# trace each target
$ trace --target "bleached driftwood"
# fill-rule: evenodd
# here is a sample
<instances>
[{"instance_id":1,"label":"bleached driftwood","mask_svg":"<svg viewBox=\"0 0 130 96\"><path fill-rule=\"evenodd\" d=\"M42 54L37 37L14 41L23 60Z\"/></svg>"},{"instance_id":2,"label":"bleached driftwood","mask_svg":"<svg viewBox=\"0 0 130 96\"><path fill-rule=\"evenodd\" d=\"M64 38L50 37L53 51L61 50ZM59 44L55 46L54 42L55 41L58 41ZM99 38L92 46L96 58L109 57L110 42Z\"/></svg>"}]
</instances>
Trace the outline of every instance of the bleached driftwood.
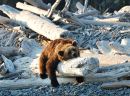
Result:
<instances>
[{"instance_id":1,"label":"bleached driftwood","mask_svg":"<svg viewBox=\"0 0 130 96\"><path fill-rule=\"evenodd\" d=\"M121 8L118 12L120 13L124 13L128 12L129 14L130 10L130 6L125 6Z\"/></svg>"},{"instance_id":2,"label":"bleached driftwood","mask_svg":"<svg viewBox=\"0 0 130 96\"><path fill-rule=\"evenodd\" d=\"M72 0L65 0L65 5L62 11L63 12L67 12L69 8L71 1Z\"/></svg>"},{"instance_id":3,"label":"bleached driftwood","mask_svg":"<svg viewBox=\"0 0 130 96\"><path fill-rule=\"evenodd\" d=\"M123 30L119 32L121 33L125 33L129 32L130 34L130 29L128 30Z\"/></svg>"},{"instance_id":4,"label":"bleached driftwood","mask_svg":"<svg viewBox=\"0 0 130 96\"><path fill-rule=\"evenodd\" d=\"M62 13L63 12L59 13L64 15L63 16L69 21L74 22L76 25L84 27L87 26L82 22L72 13L68 11L65 13L64 12ZM62 15L61 14L61 16L62 16Z\"/></svg>"},{"instance_id":5,"label":"bleached driftwood","mask_svg":"<svg viewBox=\"0 0 130 96\"><path fill-rule=\"evenodd\" d=\"M16 90L30 88L36 86L50 85L50 81L49 78L45 79L37 78L32 78L28 79L18 79L17 81L11 80L0 80L0 88L2 88L10 90ZM62 78L58 77L57 79L58 79L59 84L66 83L71 82L69 83L74 83L75 82L75 78Z\"/></svg>"},{"instance_id":6,"label":"bleached driftwood","mask_svg":"<svg viewBox=\"0 0 130 96\"><path fill-rule=\"evenodd\" d=\"M19 53L18 52L19 48L13 47L0 47L0 54L2 54L7 57L14 56L18 55Z\"/></svg>"},{"instance_id":7,"label":"bleached driftwood","mask_svg":"<svg viewBox=\"0 0 130 96\"><path fill-rule=\"evenodd\" d=\"M22 74L22 71L17 71L19 72L15 71L17 72L5 74L3 75L4 74L0 75L0 80L2 80L10 77L15 76Z\"/></svg>"},{"instance_id":8,"label":"bleached driftwood","mask_svg":"<svg viewBox=\"0 0 130 96\"><path fill-rule=\"evenodd\" d=\"M3 24L8 24L10 21L10 19L6 17L0 16L0 23Z\"/></svg>"},{"instance_id":9,"label":"bleached driftwood","mask_svg":"<svg viewBox=\"0 0 130 96\"><path fill-rule=\"evenodd\" d=\"M50 20L43 17L41 19L40 17L33 14L29 12L25 11L19 11L7 5L2 5L1 7L0 5L0 10L1 10L11 18L9 19L11 19L15 22L19 24L29 28L31 29L39 34L43 35L53 40L59 38L67 38L69 36L70 32L67 30L65 30L58 26L52 23ZM32 18L34 19L29 19Z\"/></svg>"},{"instance_id":10,"label":"bleached driftwood","mask_svg":"<svg viewBox=\"0 0 130 96\"><path fill-rule=\"evenodd\" d=\"M45 79L40 79L39 75L36 74L39 74L39 68L38 63L39 59L38 58L33 60L32 58L28 57L24 57L20 59L18 59L14 62L13 62L16 67L16 70L23 71L22 75L21 73L21 78L23 79L18 79L15 83L14 80L2 81L0 81L0 88L10 89L9 84L10 86L12 86L8 83L11 82L13 83L13 87L11 89L18 89L29 88L35 86L50 85L50 81L49 78ZM63 78L57 77L57 78L60 84L62 83L66 83L69 82L73 83L75 82L75 78L73 77L77 76L73 73L70 73L74 71L72 70L79 70L79 71L75 72L78 76L79 74L83 76L83 75L84 74L80 74L80 71L79 69L81 68L82 70L84 67L84 73L86 69L86 73L84 75L89 74L93 74L97 71L99 62L98 61L97 59L93 58L91 58L86 61L87 59L83 58L75 58L75 61L74 59L69 61L65 61L69 63L66 63L68 66L69 68L70 66L71 71L70 71L69 75L66 72L66 76L69 76L72 75L71 76L70 78L65 77L67 78ZM60 70L62 71L62 69L64 69L65 63L58 64L61 64L57 67L61 68L59 67L63 68ZM3 83L7 85L5 86L3 86L2 82L5 82ZM75 63L76 59L79 61ZM18 86L20 82L21 86ZM72 66L73 68L71 68L71 64L72 64ZM80 68L75 68L75 67L80 67ZM72 62L70 63L70 61L74 61ZM78 63L80 64L78 65L77 63ZM60 65L64 65L64 66L62 66ZM86 63L86 67L85 65ZM25 83L24 81L25 81L26 81ZM23 85L23 81L24 83ZM93 64L94 63L96 64Z\"/></svg>"},{"instance_id":11,"label":"bleached driftwood","mask_svg":"<svg viewBox=\"0 0 130 96\"><path fill-rule=\"evenodd\" d=\"M46 16L49 18L51 18L55 10L55 9L61 1L62 0L56 0L56 1L51 8L49 14Z\"/></svg>"},{"instance_id":12,"label":"bleached driftwood","mask_svg":"<svg viewBox=\"0 0 130 96\"><path fill-rule=\"evenodd\" d=\"M77 18L81 18L87 16L92 16L97 14L99 12L96 10L91 10L91 11L79 14L76 15Z\"/></svg>"},{"instance_id":13,"label":"bleached driftwood","mask_svg":"<svg viewBox=\"0 0 130 96\"><path fill-rule=\"evenodd\" d=\"M97 73L101 73L111 70L112 71L113 70L117 70L123 68L127 69L128 68L130 67L130 62L128 63L124 63L112 65L104 66L100 66Z\"/></svg>"},{"instance_id":14,"label":"bleached driftwood","mask_svg":"<svg viewBox=\"0 0 130 96\"><path fill-rule=\"evenodd\" d=\"M8 41L5 46L7 46L11 45L16 35L15 31L14 33L13 31Z\"/></svg>"},{"instance_id":15,"label":"bleached driftwood","mask_svg":"<svg viewBox=\"0 0 130 96\"><path fill-rule=\"evenodd\" d=\"M38 45L34 39L29 39L26 37L24 37L22 42L21 47L19 50L19 51L22 55L23 52L24 55L28 55L29 53L33 51L34 48L38 46Z\"/></svg>"},{"instance_id":16,"label":"bleached driftwood","mask_svg":"<svg viewBox=\"0 0 130 96\"><path fill-rule=\"evenodd\" d=\"M101 52L102 53L110 53L111 51L111 49L109 45L109 41L97 41L97 43L96 44Z\"/></svg>"},{"instance_id":17,"label":"bleached driftwood","mask_svg":"<svg viewBox=\"0 0 130 96\"><path fill-rule=\"evenodd\" d=\"M76 58L72 59L62 62L59 63L57 68L58 72L64 76L74 76L72 77L77 76L82 76L86 77L88 75L96 73L99 67L99 62L97 58L88 58L78 57L80 58Z\"/></svg>"},{"instance_id":18,"label":"bleached driftwood","mask_svg":"<svg viewBox=\"0 0 130 96\"><path fill-rule=\"evenodd\" d=\"M99 25L113 25L124 26L128 26L129 28L130 24L130 23L124 22L110 22L106 21L108 22L104 21L100 21L88 20L81 19L79 20L85 24Z\"/></svg>"},{"instance_id":19,"label":"bleached driftwood","mask_svg":"<svg viewBox=\"0 0 130 96\"><path fill-rule=\"evenodd\" d=\"M16 2L16 7L21 9L26 10L32 12L36 14L43 14L44 16L47 15L48 11L44 10L41 9L33 6L29 5L19 2L17 4Z\"/></svg>"},{"instance_id":20,"label":"bleached driftwood","mask_svg":"<svg viewBox=\"0 0 130 96\"><path fill-rule=\"evenodd\" d=\"M45 4L42 0L23 0L33 5L34 6L35 6L44 10L46 10L50 8L50 7Z\"/></svg>"},{"instance_id":21,"label":"bleached driftwood","mask_svg":"<svg viewBox=\"0 0 130 96\"><path fill-rule=\"evenodd\" d=\"M126 78L130 76L130 68L120 68L122 69L113 70L109 72L110 71L106 72L100 73L93 74L95 75L87 76L85 79L85 81L93 81L97 82L110 81L114 81L125 80ZM130 63L129 64L130 66Z\"/></svg>"},{"instance_id":22,"label":"bleached driftwood","mask_svg":"<svg viewBox=\"0 0 130 96\"><path fill-rule=\"evenodd\" d=\"M126 87L130 87L130 80L123 80L125 81L112 82L107 83L103 83L101 86L101 88L106 89L113 89Z\"/></svg>"},{"instance_id":23,"label":"bleached driftwood","mask_svg":"<svg viewBox=\"0 0 130 96\"><path fill-rule=\"evenodd\" d=\"M81 56L84 57L88 58L93 57L97 58L99 60L100 64L98 65L102 66L111 65L118 64L126 62L130 62L130 56L122 55L118 55L114 54L116 55L112 54L98 54L86 53L84 50L82 53L81 51Z\"/></svg>"},{"instance_id":24,"label":"bleached driftwood","mask_svg":"<svg viewBox=\"0 0 130 96\"><path fill-rule=\"evenodd\" d=\"M14 73L15 71L14 65L11 60L7 59L3 54L1 56L4 62L5 66L8 70L10 73Z\"/></svg>"},{"instance_id":25,"label":"bleached driftwood","mask_svg":"<svg viewBox=\"0 0 130 96\"><path fill-rule=\"evenodd\" d=\"M117 42L101 41L98 41L96 44L101 52L104 53L113 53L113 52L117 54L128 54L126 55L130 54L130 42L129 44L130 40L130 39L126 38L127 39L122 39L121 44L120 44ZM127 30L126 32L128 32Z\"/></svg>"},{"instance_id":26,"label":"bleached driftwood","mask_svg":"<svg viewBox=\"0 0 130 96\"><path fill-rule=\"evenodd\" d=\"M1 75L6 74L6 73L8 70L4 63L3 62L0 66L0 73Z\"/></svg>"},{"instance_id":27,"label":"bleached driftwood","mask_svg":"<svg viewBox=\"0 0 130 96\"><path fill-rule=\"evenodd\" d=\"M116 52L114 53L123 54L130 54L130 39L122 39L121 44L117 43L118 42L113 42L109 43L109 46L112 47L110 48Z\"/></svg>"},{"instance_id":28,"label":"bleached driftwood","mask_svg":"<svg viewBox=\"0 0 130 96\"><path fill-rule=\"evenodd\" d=\"M80 58L76 58L61 62L58 64L57 69L58 73L63 76L71 77L82 76L86 77L88 75L96 73L99 67L99 63L98 59L94 58L90 58L78 57ZM31 63L30 67L33 72L39 74L39 66L38 59L36 59ZM18 67L16 68L20 67L21 65L22 68L22 63L19 67L16 62L17 62L16 60L15 65ZM22 60L21 60L21 61L25 62ZM22 58L25 59L27 58ZM26 66L28 66L27 64ZM22 69L20 68L18 68L20 69Z\"/></svg>"},{"instance_id":29,"label":"bleached driftwood","mask_svg":"<svg viewBox=\"0 0 130 96\"><path fill-rule=\"evenodd\" d=\"M85 0L84 9L83 7L83 12L84 14L87 10L87 8L88 0Z\"/></svg>"},{"instance_id":30,"label":"bleached driftwood","mask_svg":"<svg viewBox=\"0 0 130 96\"><path fill-rule=\"evenodd\" d=\"M0 40L1 39L5 36L10 34L12 31L10 30L11 31L6 31L5 33L0 36Z\"/></svg>"},{"instance_id":31,"label":"bleached driftwood","mask_svg":"<svg viewBox=\"0 0 130 96\"><path fill-rule=\"evenodd\" d=\"M84 8L82 4L79 2L78 3L77 1L76 6L80 11L82 14L83 12L83 8Z\"/></svg>"},{"instance_id":32,"label":"bleached driftwood","mask_svg":"<svg viewBox=\"0 0 130 96\"><path fill-rule=\"evenodd\" d=\"M118 17L116 18L112 18L100 19L98 18L94 19L95 21L108 22L119 22L120 18Z\"/></svg>"}]
</instances>

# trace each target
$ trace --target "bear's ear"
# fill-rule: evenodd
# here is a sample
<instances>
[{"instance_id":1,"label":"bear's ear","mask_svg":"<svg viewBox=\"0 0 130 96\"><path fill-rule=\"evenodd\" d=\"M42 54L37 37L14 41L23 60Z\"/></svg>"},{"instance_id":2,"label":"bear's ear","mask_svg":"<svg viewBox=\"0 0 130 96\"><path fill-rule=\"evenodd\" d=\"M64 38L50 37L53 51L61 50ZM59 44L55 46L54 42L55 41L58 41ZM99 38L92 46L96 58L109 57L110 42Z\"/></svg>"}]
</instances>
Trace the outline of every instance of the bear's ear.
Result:
<instances>
[{"instance_id":1,"label":"bear's ear","mask_svg":"<svg viewBox=\"0 0 130 96\"><path fill-rule=\"evenodd\" d=\"M65 55L64 54L64 51L60 51L57 53L61 56Z\"/></svg>"},{"instance_id":2,"label":"bear's ear","mask_svg":"<svg viewBox=\"0 0 130 96\"><path fill-rule=\"evenodd\" d=\"M75 39L73 42L72 40L72 45L75 46L77 46L77 41Z\"/></svg>"}]
</instances>

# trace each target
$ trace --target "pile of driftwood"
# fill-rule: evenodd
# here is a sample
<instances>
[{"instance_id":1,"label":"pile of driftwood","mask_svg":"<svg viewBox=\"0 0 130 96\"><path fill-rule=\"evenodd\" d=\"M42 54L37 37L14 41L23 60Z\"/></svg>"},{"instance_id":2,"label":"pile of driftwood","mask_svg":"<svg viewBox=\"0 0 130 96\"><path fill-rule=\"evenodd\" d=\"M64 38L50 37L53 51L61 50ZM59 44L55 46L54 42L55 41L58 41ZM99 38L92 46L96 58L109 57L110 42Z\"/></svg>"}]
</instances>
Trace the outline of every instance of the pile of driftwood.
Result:
<instances>
[{"instance_id":1,"label":"pile of driftwood","mask_svg":"<svg viewBox=\"0 0 130 96\"><path fill-rule=\"evenodd\" d=\"M105 81L113 81L115 82L104 83L101 88L111 88L130 87L130 35L130 6L126 6L118 11L114 11L114 13L108 13L107 10L102 14L97 10L91 6L87 6L88 0L86 0L84 6L78 1L76 5L78 11L74 13L68 11L71 0L66 0L65 6L63 10L57 11L56 8L58 4L59 4L61 0L57 0L52 6L50 4L46 5L42 0L25 0L25 3L18 2L16 5L17 9L11 7L7 5L1 5L0 10L4 12L9 18L0 16L0 53L1 54L0 59L0 88L4 88L9 89L17 89L28 88L34 86L40 86L44 84L50 84L48 78L42 81L39 77L38 62L38 58L44 47L38 45L40 40L40 34L52 40L59 38L69 38L77 40L79 48L83 48L80 50L81 54L81 58L72 59L65 62L59 63L58 70L58 79L59 83L63 83L70 82L74 83L75 81L73 77L78 76L84 76L86 81L102 82ZM20 11L18 9L21 9L24 11Z\"/></svg>"}]
</instances>

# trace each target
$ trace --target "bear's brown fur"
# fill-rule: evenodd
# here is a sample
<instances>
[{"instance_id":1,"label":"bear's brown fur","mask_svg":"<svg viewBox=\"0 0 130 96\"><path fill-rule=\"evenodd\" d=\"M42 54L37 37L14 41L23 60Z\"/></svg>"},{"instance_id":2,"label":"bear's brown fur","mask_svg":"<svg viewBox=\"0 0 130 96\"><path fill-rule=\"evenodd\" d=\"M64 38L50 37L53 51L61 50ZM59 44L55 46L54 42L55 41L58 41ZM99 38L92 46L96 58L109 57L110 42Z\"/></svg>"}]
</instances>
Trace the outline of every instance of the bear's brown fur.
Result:
<instances>
[{"instance_id":1,"label":"bear's brown fur","mask_svg":"<svg viewBox=\"0 0 130 96\"><path fill-rule=\"evenodd\" d=\"M39 67L40 73L40 77L43 79L47 78L47 74L46 74L47 72L51 81L52 86L55 87L59 86L59 84L56 78L56 74L55 72L57 68L58 63L61 61L65 61L71 58L75 58L79 56L80 56L79 50L77 46L77 42L75 40L73 41L69 39L57 39L51 42L50 43L43 51L40 56L39 61ZM82 82L83 81L83 77L76 77L76 81L78 82Z\"/></svg>"}]
</instances>

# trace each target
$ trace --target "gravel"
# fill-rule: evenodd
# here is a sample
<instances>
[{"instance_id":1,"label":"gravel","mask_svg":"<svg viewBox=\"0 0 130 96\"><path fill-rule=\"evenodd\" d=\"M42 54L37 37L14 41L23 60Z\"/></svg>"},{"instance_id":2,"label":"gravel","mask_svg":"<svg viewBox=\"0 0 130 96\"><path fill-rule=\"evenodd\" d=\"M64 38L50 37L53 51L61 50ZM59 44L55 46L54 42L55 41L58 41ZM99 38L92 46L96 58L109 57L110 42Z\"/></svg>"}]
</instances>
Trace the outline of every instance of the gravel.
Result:
<instances>
[{"instance_id":1,"label":"gravel","mask_svg":"<svg viewBox=\"0 0 130 96\"><path fill-rule=\"evenodd\" d=\"M73 83L60 84L60 86L58 87L53 87L50 85L41 86L41 87L36 86L28 89L14 90L10 90L0 89L0 96L130 96L130 88L126 88L112 89L111 90L105 89L101 89L101 84L103 83L91 82L82 82L84 83L72 84Z\"/></svg>"}]
</instances>

